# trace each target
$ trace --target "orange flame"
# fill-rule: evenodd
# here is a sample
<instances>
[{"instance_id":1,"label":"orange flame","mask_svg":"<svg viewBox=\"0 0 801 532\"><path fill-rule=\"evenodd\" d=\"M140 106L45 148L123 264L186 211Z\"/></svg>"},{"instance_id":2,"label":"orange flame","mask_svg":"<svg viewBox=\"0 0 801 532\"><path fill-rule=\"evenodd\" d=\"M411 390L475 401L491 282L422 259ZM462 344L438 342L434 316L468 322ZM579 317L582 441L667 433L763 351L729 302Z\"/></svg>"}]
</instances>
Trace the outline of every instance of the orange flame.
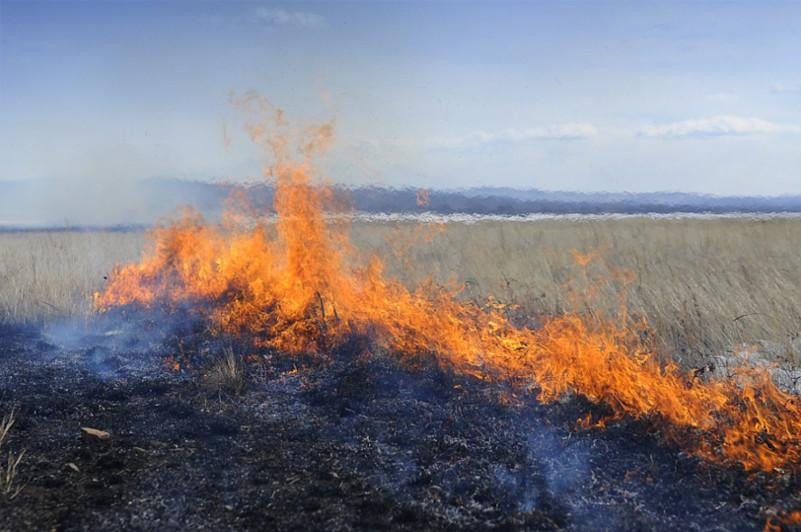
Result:
<instances>
[{"instance_id":1,"label":"orange flame","mask_svg":"<svg viewBox=\"0 0 801 532\"><path fill-rule=\"evenodd\" d=\"M788 513L781 513L775 516L776 521L774 521L774 517L769 517L766 521L762 531L767 532L781 532L785 527L789 529L795 529L801 522L801 511L796 510Z\"/></svg>"},{"instance_id":2,"label":"orange flame","mask_svg":"<svg viewBox=\"0 0 801 532\"><path fill-rule=\"evenodd\" d=\"M228 221L219 225L207 224L197 212L188 211L175 223L152 231L152 245L140 262L115 269L104 292L95 295L95 306L99 311L132 303L146 306L194 303L218 333L248 335L256 345L289 354L324 353L355 334L370 335L375 347L409 360L425 352L457 372L485 380L508 380L523 390L536 391L540 401L552 401L571 391L610 408L614 420L625 416L660 423L668 438L698 456L718 462L736 462L750 470L797 468L801 454L801 408L797 397L776 387L765 370L744 367L731 379L698 380L672 363L662 364L635 333L616 322L589 323L578 315L553 316L536 329L515 326L507 317L504 306L494 301L483 307L460 299L458 288L425 283L412 289L384 275L382 260L375 255L362 260L349 243L345 225L326 218L325 210L332 200L331 189L311 183L311 163L289 164L286 157L277 157L274 167L276 224ZM255 136L264 137L265 128L256 128ZM593 423L589 417L579 423L588 426ZM600 427L610 419L594 422ZM592 260L577 254L577 260Z\"/></svg>"}]
</instances>

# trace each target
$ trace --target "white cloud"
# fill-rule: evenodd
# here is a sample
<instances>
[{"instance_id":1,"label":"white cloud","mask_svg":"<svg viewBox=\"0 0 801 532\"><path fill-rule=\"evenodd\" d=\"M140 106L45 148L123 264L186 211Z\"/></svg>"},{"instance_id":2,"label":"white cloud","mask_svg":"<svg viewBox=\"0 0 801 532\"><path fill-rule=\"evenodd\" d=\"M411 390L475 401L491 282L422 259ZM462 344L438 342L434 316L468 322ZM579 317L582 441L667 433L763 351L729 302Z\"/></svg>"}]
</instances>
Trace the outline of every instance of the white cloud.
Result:
<instances>
[{"instance_id":1,"label":"white cloud","mask_svg":"<svg viewBox=\"0 0 801 532\"><path fill-rule=\"evenodd\" d=\"M782 93L801 93L801 83L790 84L776 83L771 86L771 92L779 94Z\"/></svg>"},{"instance_id":2,"label":"white cloud","mask_svg":"<svg viewBox=\"0 0 801 532\"><path fill-rule=\"evenodd\" d=\"M466 135L432 139L428 142L431 146L449 148L472 148L495 143L519 143L538 140L576 140L585 139L597 134L597 129L594 125L586 123L576 123L544 127L524 128L510 128L497 132L475 131Z\"/></svg>"},{"instance_id":3,"label":"white cloud","mask_svg":"<svg viewBox=\"0 0 801 532\"><path fill-rule=\"evenodd\" d=\"M289 11L278 8L271 8L261 7L256 10L255 17L257 21L273 25L281 25L296 26L306 28L315 28L323 26L325 21L323 17L315 13L299 11Z\"/></svg>"},{"instance_id":4,"label":"white cloud","mask_svg":"<svg viewBox=\"0 0 801 532\"><path fill-rule=\"evenodd\" d=\"M654 138L669 138L702 137L763 134L778 133L801 133L801 126L797 125L772 122L756 118L743 117L731 115L720 115L714 117L676 122L659 125L652 125L643 127L637 132L638 136Z\"/></svg>"}]
</instances>

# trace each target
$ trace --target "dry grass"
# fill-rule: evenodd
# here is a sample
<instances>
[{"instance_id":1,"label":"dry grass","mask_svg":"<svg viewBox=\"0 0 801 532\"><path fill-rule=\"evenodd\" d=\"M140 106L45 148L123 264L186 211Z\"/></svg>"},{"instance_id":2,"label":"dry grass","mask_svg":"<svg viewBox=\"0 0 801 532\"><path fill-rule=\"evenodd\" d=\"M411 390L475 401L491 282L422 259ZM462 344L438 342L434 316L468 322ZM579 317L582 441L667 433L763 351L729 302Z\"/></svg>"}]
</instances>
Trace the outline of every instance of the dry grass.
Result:
<instances>
[{"instance_id":1,"label":"dry grass","mask_svg":"<svg viewBox=\"0 0 801 532\"><path fill-rule=\"evenodd\" d=\"M623 300L630 316L647 318L661 347L685 364L694 364L748 342L767 342L775 356L797 360L801 319L801 218L752 219L662 219L632 218L613 220L552 220L532 222L487 221L470 224L448 224L444 230L407 223L357 223L353 228L354 241L362 248L378 248L387 259L387 272L411 284L431 276L438 281L456 279L466 284L465 296L480 300L489 295L521 305L530 314L550 314L573 310L593 315L616 315ZM7 320L38 319L57 314L79 314L86 312L92 291L102 288L103 276L115 262L135 259L145 240L139 233L30 233L26 234L0 234L0 315Z\"/></svg>"},{"instance_id":2,"label":"dry grass","mask_svg":"<svg viewBox=\"0 0 801 532\"><path fill-rule=\"evenodd\" d=\"M607 316L617 315L622 303L631 318L646 317L661 347L683 363L695 364L744 344L760 341L775 356L797 360L801 319L801 218L750 219L636 219L558 220L531 222L483 222L470 225L453 224L429 241L420 238L412 245L419 228L396 226L391 229L409 267L398 267L404 261L392 260L388 272L410 281L431 275L440 282L454 277L467 284L468 295L479 300L491 295L505 301L517 303L531 314L553 314L568 310ZM362 235L356 240L378 243L374 229L356 228Z\"/></svg>"},{"instance_id":3,"label":"dry grass","mask_svg":"<svg viewBox=\"0 0 801 532\"><path fill-rule=\"evenodd\" d=\"M236 395L246 389L247 379L240 357L236 356L232 348L225 348L222 352L218 359L204 372L204 381L208 386L214 390Z\"/></svg>"},{"instance_id":4,"label":"dry grass","mask_svg":"<svg viewBox=\"0 0 801 532\"><path fill-rule=\"evenodd\" d=\"M139 256L145 240L143 233L91 232L19 232L15 233L0 233L0 320L11 321L28 321L63 315L71 316L82 315L89 311L92 293L103 286L104 277L117 262L134 260Z\"/></svg>"},{"instance_id":5,"label":"dry grass","mask_svg":"<svg viewBox=\"0 0 801 532\"><path fill-rule=\"evenodd\" d=\"M12 451L8 450L7 463L3 464L4 445L9 432L15 423L15 413L13 410L0 420L0 494L7 499L11 500L17 497L21 492L24 486L20 486L17 481L17 476L18 468L25 454L24 449L21 453L16 454Z\"/></svg>"}]
</instances>

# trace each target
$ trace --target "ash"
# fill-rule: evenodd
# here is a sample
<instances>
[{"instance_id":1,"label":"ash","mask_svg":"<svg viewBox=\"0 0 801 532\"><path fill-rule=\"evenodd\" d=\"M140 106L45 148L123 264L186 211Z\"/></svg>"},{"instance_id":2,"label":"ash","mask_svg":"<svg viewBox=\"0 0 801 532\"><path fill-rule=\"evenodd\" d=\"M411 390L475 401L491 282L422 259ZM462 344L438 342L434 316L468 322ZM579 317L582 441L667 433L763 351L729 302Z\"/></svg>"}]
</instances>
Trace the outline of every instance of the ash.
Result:
<instances>
[{"instance_id":1,"label":"ash","mask_svg":"<svg viewBox=\"0 0 801 532\"><path fill-rule=\"evenodd\" d=\"M547 405L504 385L455 375L423 355L413 364L401 364L390 354L365 354L369 339L357 338L324 357L286 357L279 353L250 351L240 340L215 337L187 317L117 315L92 324L51 324L42 328L4 326L0 331L0 414L16 409L17 420L6 442L10 449L27 450L18 472L24 490L12 501L0 496L0 530L193 529L431 529L728 530L761 529L766 521L801 507L799 476L785 472L749 475L738 468L706 464L665 443L654 426L622 420L603 430L579 431L576 420L588 413L603 415L603 409L574 397ZM232 383L214 376L224 356L234 356ZM82 426L109 432L108 440L85 436Z\"/></svg>"}]
</instances>

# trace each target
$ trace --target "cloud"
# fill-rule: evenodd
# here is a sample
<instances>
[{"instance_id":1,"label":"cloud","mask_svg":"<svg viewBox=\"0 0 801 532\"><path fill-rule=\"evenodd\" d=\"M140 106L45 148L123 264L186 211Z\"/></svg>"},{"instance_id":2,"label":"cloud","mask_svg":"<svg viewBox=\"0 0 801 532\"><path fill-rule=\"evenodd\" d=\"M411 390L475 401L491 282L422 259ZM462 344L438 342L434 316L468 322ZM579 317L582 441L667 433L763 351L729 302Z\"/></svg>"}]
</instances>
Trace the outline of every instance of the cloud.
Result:
<instances>
[{"instance_id":1,"label":"cloud","mask_svg":"<svg viewBox=\"0 0 801 532\"><path fill-rule=\"evenodd\" d=\"M778 94L785 93L801 93L801 83L790 84L776 83L771 86L771 92Z\"/></svg>"},{"instance_id":2,"label":"cloud","mask_svg":"<svg viewBox=\"0 0 801 532\"><path fill-rule=\"evenodd\" d=\"M801 133L801 126L797 125L772 122L756 118L743 117L731 115L721 115L713 117L676 122L659 125L653 125L642 127L637 133L639 137L658 138L714 137L719 136L739 136L759 134L784 133Z\"/></svg>"},{"instance_id":3,"label":"cloud","mask_svg":"<svg viewBox=\"0 0 801 532\"><path fill-rule=\"evenodd\" d=\"M323 26L325 21L323 17L315 13L299 11L289 11L278 8L271 8L261 7L256 10L255 17L257 21L272 25L291 26L306 28L317 28Z\"/></svg>"},{"instance_id":4,"label":"cloud","mask_svg":"<svg viewBox=\"0 0 801 532\"><path fill-rule=\"evenodd\" d=\"M497 132L475 131L466 135L433 139L428 142L432 147L453 148L474 148L490 144L501 143L509 143L514 144L539 140L579 140L588 138L597 134L597 129L594 125L586 123L576 123L544 127L524 128L510 128Z\"/></svg>"}]
</instances>

